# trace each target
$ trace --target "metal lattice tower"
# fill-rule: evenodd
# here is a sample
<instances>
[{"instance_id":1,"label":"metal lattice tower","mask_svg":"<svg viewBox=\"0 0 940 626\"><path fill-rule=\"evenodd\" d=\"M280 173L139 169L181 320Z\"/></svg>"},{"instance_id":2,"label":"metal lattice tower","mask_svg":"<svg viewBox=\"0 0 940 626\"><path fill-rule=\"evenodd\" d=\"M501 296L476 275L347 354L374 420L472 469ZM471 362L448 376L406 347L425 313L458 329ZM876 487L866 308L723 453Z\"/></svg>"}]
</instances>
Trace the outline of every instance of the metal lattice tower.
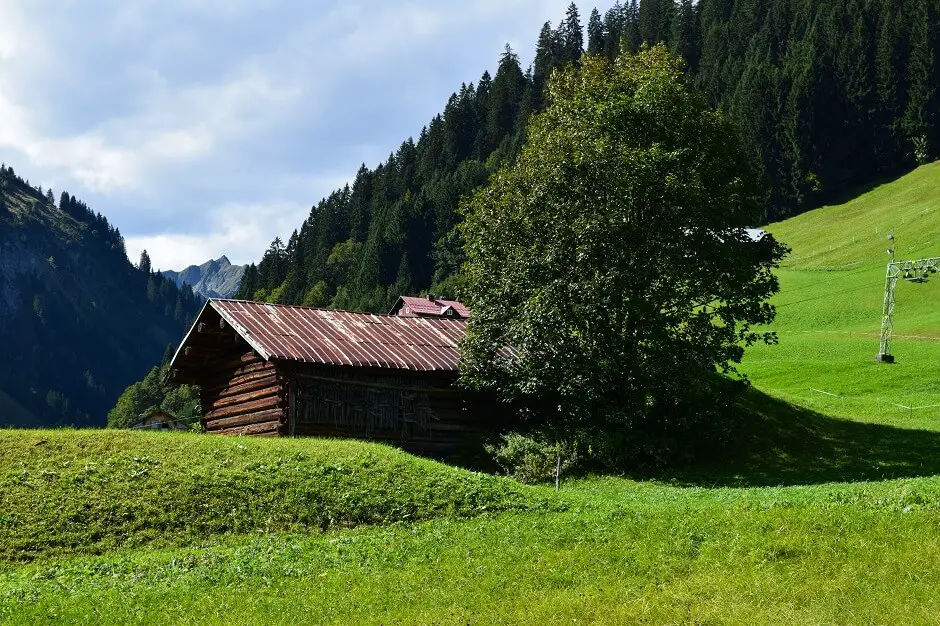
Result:
<instances>
[{"instance_id":1,"label":"metal lattice tower","mask_svg":"<svg viewBox=\"0 0 940 626\"><path fill-rule=\"evenodd\" d=\"M940 271L940 257L936 257L909 261L895 261L894 246L888 252L893 260L887 266L882 318L880 346L876 360L885 363L894 363L895 359L890 352L890 344L893 333L893 319L895 307L895 293L898 281L902 279L918 283L926 281L929 275ZM893 240L893 234L888 236L888 240Z\"/></svg>"}]
</instances>

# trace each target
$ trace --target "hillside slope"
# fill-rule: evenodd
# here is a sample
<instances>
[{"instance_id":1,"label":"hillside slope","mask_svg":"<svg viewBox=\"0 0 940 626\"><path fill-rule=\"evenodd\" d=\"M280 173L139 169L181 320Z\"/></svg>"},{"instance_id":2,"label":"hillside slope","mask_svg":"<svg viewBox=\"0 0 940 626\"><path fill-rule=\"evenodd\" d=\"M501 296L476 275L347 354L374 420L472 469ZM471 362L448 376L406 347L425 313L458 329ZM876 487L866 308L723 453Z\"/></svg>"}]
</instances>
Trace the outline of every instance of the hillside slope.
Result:
<instances>
[{"instance_id":1,"label":"hillside slope","mask_svg":"<svg viewBox=\"0 0 940 626\"><path fill-rule=\"evenodd\" d=\"M199 302L189 289L178 290L171 281L136 268L128 261L120 232L80 202L63 193L57 207L51 192L44 194L15 175L11 168L0 168L0 344L4 358L0 360L0 425L32 426L66 424L81 425L104 424L106 412L128 384L143 377L159 360L169 345L175 344L197 311Z\"/></svg>"},{"instance_id":2,"label":"hillside slope","mask_svg":"<svg viewBox=\"0 0 940 626\"><path fill-rule=\"evenodd\" d=\"M878 351L886 266L889 261L887 234L894 232L897 260L940 256L940 162L921 167L894 181L876 187L843 204L824 207L767 227L777 238L791 246L793 251L779 272L781 291L774 299L779 314L772 328L779 334L779 346L756 347L745 356L744 368L757 387L774 395L827 413L862 419L888 419L901 425L920 426L940 418L940 406L911 411L902 407L924 407L940 403L940 278L921 283L898 283L894 341L891 350L898 360L893 366L876 363L873 358Z\"/></svg>"},{"instance_id":3,"label":"hillside slope","mask_svg":"<svg viewBox=\"0 0 940 626\"><path fill-rule=\"evenodd\" d=\"M179 288L185 284L190 285L194 292L207 299L214 298L231 298L238 290L247 265L233 265L225 255L218 259L208 261L200 265L192 265L178 272L170 270L162 271L163 275L173 281Z\"/></svg>"},{"instance_id":4,"label":"hillside slope","mask_svg":"<svg viewBox=\"0 0 940 626\"><path fill-rule=\"evenodd\" d=\"M316 439L233 438L190 434L92 430L22 431L0 431L0 562L25 560L53 554L93 553L121 547L193 544L224 534L287 531L316 531L332 527L419 520L442 516L467 517L487 512L543 508L550 503L541 489L526 487L511 480L458 469L373 443Z\"/></svg>"}]
</instances>

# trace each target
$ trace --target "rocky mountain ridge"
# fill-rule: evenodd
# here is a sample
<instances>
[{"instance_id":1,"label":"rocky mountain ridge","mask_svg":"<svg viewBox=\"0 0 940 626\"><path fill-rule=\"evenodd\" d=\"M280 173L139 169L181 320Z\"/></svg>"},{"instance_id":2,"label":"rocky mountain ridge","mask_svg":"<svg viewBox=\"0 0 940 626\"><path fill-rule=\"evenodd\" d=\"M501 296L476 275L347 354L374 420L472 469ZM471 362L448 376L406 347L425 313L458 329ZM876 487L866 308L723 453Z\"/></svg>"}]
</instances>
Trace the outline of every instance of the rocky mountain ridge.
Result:
<instances>
[{"instance_id":1,"label":"rocky mountain ridge","mask_svg":"<svg viewBox=\"0 0 940 626\"><path fill-rule=\"evenodd\" d=\"M206 298L231 298L238 290L247 265L233 265L225 255L217 259L208 261L200 265L192 265L180 271L167 270L160 272L166 277L173 281L177 286L190 285L194 292Z\"/></svg>"}]
</instances>

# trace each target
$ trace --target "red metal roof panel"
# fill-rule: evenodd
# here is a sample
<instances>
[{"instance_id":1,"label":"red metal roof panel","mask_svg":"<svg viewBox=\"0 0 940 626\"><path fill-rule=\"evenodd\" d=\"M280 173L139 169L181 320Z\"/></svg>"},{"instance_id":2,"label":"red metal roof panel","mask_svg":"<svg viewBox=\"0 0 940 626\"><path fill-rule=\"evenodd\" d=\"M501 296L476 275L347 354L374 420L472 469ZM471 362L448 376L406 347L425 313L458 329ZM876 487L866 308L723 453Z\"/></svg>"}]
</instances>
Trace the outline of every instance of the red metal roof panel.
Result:
<instances>
[{"instance_id":1,"label":"red metal roof panel","mask_svg":"<svg viewBox=\"0 0 940 626\"><path fill-rule=\"evenodd\" d=\"M451 308L461 317L466 318L470 316L470 312L468 308L460 302L452 300L434 299L406 296L401 296L404 305L408 307L413 314L418 315L428 315L445 316L446 309Z\"/></svg>"},{"instance_id":2,"label":"red metal roof panel","mask_svg":"<svg viewBox=\"0 0 940 626\"><path fill-rule=\"evenodd\" d=\"M233 300L213 300L209 303L225 320L265 357L331 365L344 365L427 371L456 371L459 359L457 343L466 333L466 320L458 319L386 316Z\"/></svg>"}]
</instances>

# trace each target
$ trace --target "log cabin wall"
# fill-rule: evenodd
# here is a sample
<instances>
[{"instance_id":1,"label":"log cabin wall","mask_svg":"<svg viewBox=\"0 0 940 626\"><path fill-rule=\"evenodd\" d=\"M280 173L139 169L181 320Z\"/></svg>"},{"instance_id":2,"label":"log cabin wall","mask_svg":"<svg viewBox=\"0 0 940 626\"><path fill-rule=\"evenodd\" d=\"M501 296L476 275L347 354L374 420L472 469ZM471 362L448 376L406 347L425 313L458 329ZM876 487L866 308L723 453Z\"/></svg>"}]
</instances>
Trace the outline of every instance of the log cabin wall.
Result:
<instances>
[{"instance_id":1,"label":"log cabin wall","mask_svg":"<svg viewBox=\"0 0 940 626\"><path fill-rule=\"evenodd\" d=\"M456 385L459 357L458 344L466 332L466 320L385 316L232 300L211 300L206 304L171 361L168 379L178 384L200 385L204 431L218 434L353 437L387 442L421 454L445 456L485 431L491 430L502 412L497 405L466 393Z\"/></svg>"},{"instance_id":2,"label":"log cabin wall","mask_svg":"<svg viewBox=\"0 0 940 626\"><path fill-rule=\"evenodd\" d=\"M432 455L445 455L458 449L470 437L478 433L479 424L472 419L470 409L463 394L454 388L455 374L416 372L378 372L362 368L298 365L284 368L283 376L288 382L288 434L298 436L354 437L391 443L413 452Z\"/></svg>"},{"instance_id":3,"label":"log cabin wall","mask_svg":"<svg viewBox=\"0 0 940 626\"><path fill-rule=\"evenodd\" d=\"M286 422L286 388L273 363L264 361L252 350L207 364L201 388L201 398L203 414L202 425L206 432L215 434L276 436L284 433Z\"/></svg>"}]
</instances>

